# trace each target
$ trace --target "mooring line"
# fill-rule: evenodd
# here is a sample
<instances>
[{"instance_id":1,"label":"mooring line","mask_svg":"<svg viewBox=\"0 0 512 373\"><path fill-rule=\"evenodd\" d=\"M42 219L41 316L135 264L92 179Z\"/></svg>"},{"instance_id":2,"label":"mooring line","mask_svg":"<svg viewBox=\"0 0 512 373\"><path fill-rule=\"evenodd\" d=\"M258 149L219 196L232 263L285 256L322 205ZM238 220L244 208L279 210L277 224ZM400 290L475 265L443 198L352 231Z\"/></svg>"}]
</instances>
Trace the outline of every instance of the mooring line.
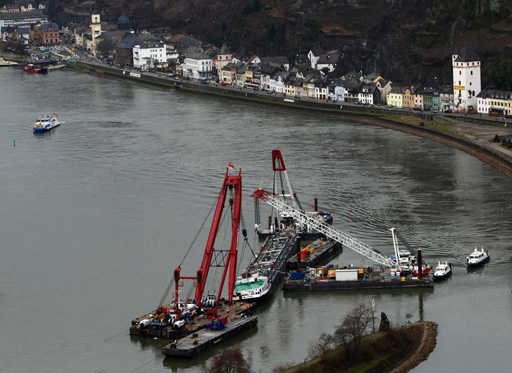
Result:
<instances>
[{"instance_id":1,"label":"mooring line","mask_svg":"<svg viewBox=\"0 0 512 373\"><path fill-rule=\"evenodd\" d=\"M131 373L133 373L137 371L147 365L157 359L155 358L157 357L154 358L147 362L142 365L136 369L130 372Z\"/></svg>"},{"instance_id":2,"label":"mooring line","mask_svg":"<svg viewBox=\"0 0 512 373\"><path fill-rule=\"evenodd\" d=\"M126 330L118 334L104 340L104 342L107 342L114 338L115 338L127 332L126 331Z\"/></svg>"}]
</instances>

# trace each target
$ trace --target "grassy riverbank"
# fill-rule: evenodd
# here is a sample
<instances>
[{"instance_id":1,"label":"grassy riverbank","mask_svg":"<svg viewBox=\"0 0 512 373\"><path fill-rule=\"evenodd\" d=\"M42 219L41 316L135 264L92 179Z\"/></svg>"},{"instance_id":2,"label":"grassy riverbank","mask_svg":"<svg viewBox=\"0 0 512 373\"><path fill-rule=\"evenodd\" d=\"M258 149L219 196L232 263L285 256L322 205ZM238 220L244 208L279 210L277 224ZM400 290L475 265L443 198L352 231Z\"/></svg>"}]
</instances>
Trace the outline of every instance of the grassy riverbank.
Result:
<instances>
[{"instance_id":1,"label":"grassy riverbank","mask_svg":"<svg viewBox=\"0 0 512 373\"><path fill-rule=\"evenodd\" d=\"M386 332L379 332L365 336L357 349L351 350L348 354L344 347L339 347L321 356L281 371L287 373L307 373L343 371L347 370L358 373L369 372L406 372L418 365L427 358L436 346L437 330L437 324L430 322L418 322L390 330Z\"/></svg>"}]
</instances>

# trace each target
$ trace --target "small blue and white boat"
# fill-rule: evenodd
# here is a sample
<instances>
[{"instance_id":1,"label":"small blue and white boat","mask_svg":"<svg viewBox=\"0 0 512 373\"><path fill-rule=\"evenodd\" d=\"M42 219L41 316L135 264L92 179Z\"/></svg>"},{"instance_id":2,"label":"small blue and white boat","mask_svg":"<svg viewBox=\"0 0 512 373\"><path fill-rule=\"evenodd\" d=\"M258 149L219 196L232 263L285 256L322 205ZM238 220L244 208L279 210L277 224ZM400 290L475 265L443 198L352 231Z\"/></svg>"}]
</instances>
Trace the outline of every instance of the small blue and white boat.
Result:
<instances>
[{"instance_id":1,"label":"small blue and white boat","mask_svg":"<svg viewBox=\"0 0 512 373\"><path fill-rule=\"evenodd\" d=\"M52 114L54 115L44 115L37 119L35 122L33 129L34 132L44 132L52 129L60 125L62 122L59 121L57 114Z\"/></svg>"},{"instance_id":2,"label":"small blue and white boat","mask_svg":"<svg viewBox=\"0 0 512 373\"><path fill-rule=\"evenodd\" d=\"M481 265L490 261L490 256L488 252L488 250L486 250L482 247L481 251L476 248L475 248L474 252L470 254L467 258L467 266L470 267L475 267Z\"/></svg>"},{"instance_id":3,"label":"small blue and white boat","mask_svg":"<svg viewBox=\"0 0 512 373\"><path fill-rule=\"evenodd\" d=\"M434 280L440 280L448 277L452 274L452 270L451 263L449 263L445 261L446 262L438 262L438 264L434 272Z\"/></svg>"}]
</instances>

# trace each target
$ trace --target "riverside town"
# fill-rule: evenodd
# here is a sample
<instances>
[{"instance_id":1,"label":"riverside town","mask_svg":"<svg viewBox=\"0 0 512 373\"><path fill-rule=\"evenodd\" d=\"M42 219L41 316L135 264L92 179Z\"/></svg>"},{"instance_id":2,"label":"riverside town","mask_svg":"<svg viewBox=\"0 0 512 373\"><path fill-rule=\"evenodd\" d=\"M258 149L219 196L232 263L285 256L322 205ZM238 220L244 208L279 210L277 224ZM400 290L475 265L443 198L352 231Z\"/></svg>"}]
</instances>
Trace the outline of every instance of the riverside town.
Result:
<instances>
[{"instance_id":1,"label":"riverside town","mask_svg":"<svg viewBox=\"0 0 512 373\"><path fill-rule=\"evenodd\" d=\"M84 61L99 62L140 73L154 73L173 79L185 80L192 83L214 85L254 91L295 99L306 99L366 106L383 106L391 108L439 113L469 113L481 116L512 119L512 91L505 91L482 87L481 76L482 61L469 44L462 45L452 54L453 85L441 87L436 80L419 82L393 82L375 71L341 71L340 64L344 57L341 50L310 49L306 54L296 55L294 62L285 56L254 56L244 59L237 57L226 43L219 49L200 41L189 35L154 34L143 30L135 34L130 19L125 15L120 15L115 25L102 22L100 14L94 7L91 11L89 24L59 26L44 15L45 6L41 3L38 9L29 3L25 5L5 5L0 11L1 41L31 51L32 63L47 63L51 61Z\"/></svg>"},{"instance_id":2,"label":"riverside town","mask_svg":"<svg viewBox=\"0 0 512 373\"><path fill-rule=\"evenodd\" d=\"M4 233L7 238L5 281L13 290L0 291L5 310L26 310L28 324L46 356L53 350L64 356L58 365L36 354L35 366L48 364L56 370L157 371L160 363L174 371L218 373L358 371L383 372L433 371L457 355L462 372L479 365L502 371L501 352L492 351L493 362L467 361L467 352L458 352L460 340L489 354L481 337L499 347L510 346L509 288L510 246L510 193L507 182L512 178L512 92L484 83L487 54L467 40L459 39L445 63L448 76L418 75L419 82L393 81L381 71L347 68L345 46L325 48L323 43L300 53L246 56L231 50L234 40L226 37L215 45L195 36L157 28L142 29L126 13L105 10L105 2L89 1L78 4L82 12L58 25L54 1L0 1L0 67L0 81L7 88L3 98L9 144L0 146L0 154L9 170L6 189L19 197L1 200L10 219ZM6 368L16 368L24 322L7 330L8 339L14 339ZM36 184L38 196L24 200L23 186ZM36 313L20 300L28 294L35 298ZM44 107L28 130L25 116ZM56 222L50 229L40 223L47 214ZM39 250L20 257L16 253L35 246ZM56 323L45 330L39 315ZM18 266L30 285L20 285ZM15 231L21 226L30 226L29 235ZM245 11L262 8L256 0ZM152 300L160 290L165 290L159 302ZM493 316L495 304L505 309ZM36 215L32 226L23 220ZM78 6L73 0L58 6ZM254 215L242 210L253 205ZM270 104L284 110L266 110ZM300 188L291 187L297 177Z\"/></svg>"}]
</instances>

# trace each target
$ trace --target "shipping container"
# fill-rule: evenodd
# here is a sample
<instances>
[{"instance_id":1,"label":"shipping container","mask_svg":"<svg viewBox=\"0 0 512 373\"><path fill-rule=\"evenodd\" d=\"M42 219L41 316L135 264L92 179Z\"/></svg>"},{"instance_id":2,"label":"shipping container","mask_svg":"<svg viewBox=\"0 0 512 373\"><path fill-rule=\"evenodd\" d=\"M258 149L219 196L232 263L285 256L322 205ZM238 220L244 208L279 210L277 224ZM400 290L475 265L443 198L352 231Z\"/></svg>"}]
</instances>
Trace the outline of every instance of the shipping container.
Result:
<instances>
[{"instance_id":1,"label":"shipping container","mask_svg":"<svg viewBox=\"0 0 512 373\"><path fill-rule=\"evenodd\" d=\"M290 278L293 279L304 279L305 275L305 273L303 272L291 272L290 274Z\"/></svg>"},{"instance_id":2,"label":"shipping container","mask_svg":"<svg viewBox=\"0 0 512 373\"><path fill-rule=\"evenodd\" d=\"M336 281L357 281L358 279L358 269L340 269L336 270Z\"/></svg>"}]
</instances>

